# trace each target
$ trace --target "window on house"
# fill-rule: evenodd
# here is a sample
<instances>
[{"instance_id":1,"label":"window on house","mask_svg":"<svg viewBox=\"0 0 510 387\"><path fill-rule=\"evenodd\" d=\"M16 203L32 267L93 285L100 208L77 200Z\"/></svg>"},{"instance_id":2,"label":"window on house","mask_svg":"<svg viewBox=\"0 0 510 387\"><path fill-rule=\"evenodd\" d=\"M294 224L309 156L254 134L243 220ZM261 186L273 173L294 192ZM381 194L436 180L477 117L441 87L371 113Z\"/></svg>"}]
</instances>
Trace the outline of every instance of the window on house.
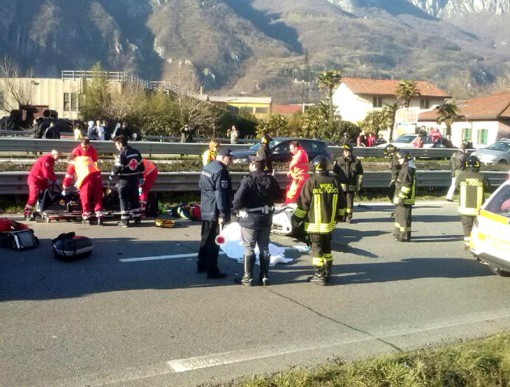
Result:
<instances>
[{"instance_id":1,"label":"window on house","mask_svg":"<svg viewBox=\"0 0 510 387\"><path fill-rule=\"evenodd\" d=\"M269 110L267 107L256 107L255 109L255 113L258 114L268 114Z\"/></svg>"},{"instance_id":2,"label":"window on house","mask_svg":"<svg viewBox=\"0 0 510 387\"><path fill-rule=\"evenodd\" d=\"M428 99L420 99L420 109L429 109L430 107L430 100Z\"/></svg>"},{"instance_id":3,"label":"window on house","mask_svg":"<svg viewBox=\"0 0 510 387\"><path fill-rule=\"evenodd\" d=\"M77 105L77 100L78 98L77 93L64 92L64 101L63 108L64 106L64 111L76 111L78 110Z\"/></svg>"},{"instance_id":4,"label":"window on house","mask_svg":"<svg viewBox=\"0 0 510 387\"><path fill-rule=\"evenodd\" d=\"M383 101L382 97L373 96L373 107L375 108L379 108L383 106Z\"/></svg>"},{"instance_id":5,"label":"window on house","mask_svg":"<svg viewBox=\"0 0 510 387\"><path fill-rule=\"evenodd\" d=\"M481 145L487 145L488 133L488 129L479 129L478 132L478 144Z\"/></svg>"},{"instance_id":6,"label":"window on house","mask_svg":"<svg viewBox=\"0 0 510 387\"><path fill-rule=\"evenodd\" d=\"M246 113L252 114L253 113L253 109L251 107L243 106L245 107L240 107L240 111Z\"/></svg>"},{"instance_id":7,"label":"window on house","mask_svg":"<svg viewBox=\"0 0 510 387\"><path fill-rule=\"evenodd\" d=\"M462 141L466 143L472 141L472 129L470 128L463 128L462 131Z\"/></svg>"}]
</instances>

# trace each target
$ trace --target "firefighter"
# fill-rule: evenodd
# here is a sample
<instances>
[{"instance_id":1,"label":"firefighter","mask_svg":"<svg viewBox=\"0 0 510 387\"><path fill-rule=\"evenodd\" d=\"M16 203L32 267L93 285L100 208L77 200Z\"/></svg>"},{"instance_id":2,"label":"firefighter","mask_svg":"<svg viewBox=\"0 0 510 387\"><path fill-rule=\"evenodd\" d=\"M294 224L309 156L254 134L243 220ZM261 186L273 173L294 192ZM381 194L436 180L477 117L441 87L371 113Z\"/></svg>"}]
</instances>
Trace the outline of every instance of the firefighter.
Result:
<instances>
[{"instance_id":1,"label":"firefighter","mask_svg":"<svg viewBox=\"0 0 510 387\"><path fill-rule=\"evenodd\" d=\"M265 171L269 174L273 174L272 157L270 152L269 145L272 139L266 134L264 134L261 139L260 142L260 146L256 154L257 157L263 158L264 164L265 165L264 170Z\"/></svg>"},{"instance_id":2,"label":"firefighter","mask_svg":"<svg viewBox=\"0 0 510 387\"><path fill-rule=\"evenodd\" d=\"M63 190L62 194L65 196L69 187L73 184L73 180L76 180L75 186L78 187L82 209L82 218L84 224L90 224L90 219L92 215L92 206L93 208L98 225L103 225L103 209L102 205L103 193L103 188L101 172L94 161L90 156L76 156L71 154L69 158L69 163L63 183Z\"/></svg>"},{"instance_id":3,"label":"firefighter","mask_svg":"<svg viewBox=\"0 0 510 387\"><path fill-rule=\"evenodd\" d=\"M404 150L399 150L397 153L399 163L401 167L395 183L395 192L393 202L395 205L395 226L393 235L395 240L401 242L410 242L411 238L412 214L412 207L415 202L416 186L416 169L414 163L410 158L409 152Z\"/></svg>"},{"instance_id":4,"label":"firefighter","mask_svg":"<svg viewBox=\"0 0 510 387\"><path fill-rule=\"evenodd\" d=\"M250 171L249 175L243 178L233 200L233 211L238 212L241 229L242 243L244 247L244 254L243 258L244 268L244 274L240 282L241 284L250 286L253 285L253 271L255 260L254 248L257 243L259 249L260 267L259 283L264 286L270 285L268 276L270 260L269 248L270 236L274 203L275 198L280 194L280 188L277 182L273 176L264 171L265 163L265 158L258 156L251 156Z\"/></svg>"},{"instance_id":5,"label":"firefighter","mask_svg":"<svg viewBox=\"0 0 510 387\"><path fill-rule=\"evenodd\" d=\"M128 145L127 138L122 135L113 139L115 145L120 154L115 157L115 162L110 177L110 181L114 175L118 175L119 179L119 193L121 216L119 226L126 228L130 226L129 221L131 217L134 219L134 224L141 224L141 219L139 193L138 189L139 185L143 185L143 168L142 157L139 151Z\"/></svg>"},{"instance_id":6,"label":"firefighter","mask_svg":"<svg viewBox=\"0 0 510 387\"><path fill-rule=\"evenodd\" d=\"M60 158L60 151L53 149L50 154L44 155L37 159L33 165L27 179L29 190L29 194L27 203L24 209L24 217L28 220L32 219L34 207L40 194L44 192L44 190L48 188L52 189L60 183L55 174L54 169L55 162Z\"/></svg>"},{"instance_id":7,"label":"firefighter","mask_svg":"<svg viewBox=\"0 0 510 387\"><path fill-rule=\"evenodd\" d=\"M141 215L143 218L145 215L149 193L157 177L159 171L155 164L151 161L144 158L142 161L144 170L143 175L142 183L139 188L139 196Z\"/></svg>"},{"instance_id":8,"label":"firefighter","mask_svg":"<svg viewBox=\"0 0 510 387\"><path fill-rule=\"evenodd\" d=\"M92 146L88 137L84 137L81 141L79 145L74 148L71 154L75 156L89 156L96 164L98 161L98 155L96 150Z\"/></svg>"},{"instance_id":9,"label":"firefighter","mask_svg":"<svg viewBox=\"0 0 510 387\"><path fill-rule=\"evenodd\" d=\"M305 231L310 234L312 260L315 272L309 281L319 285L326 285L329 281L332 270L333 259L331 251L331 241L332 233L336 226L336 222L345 215L345 196L343 191L337 178L329 174L327 166L329 160L324 156L321 155L314 158L313 163L313 176L305 182L299 198L297 207L293 217L294 224L304 220Z\"/></svg>"},{"instance_id":10,"label":"firefighter","mask_svg":"<svg viewBox=\"0 0 510 387\"><path fill-rule=\"evenodd\" d=\"M468 157L466 150L466 145L463 143L457 152L453 153L450 159L451 175L452 181L446 196L446 201L453 201L453 197L456 190L456 182L457 176L461 173L466 170L466 161Z\"/></svg>"},{"instance_id":11,"label":"firefighter","mask_svg":"<svg viewBox=\"0 0 510 387\"><path fill-rule=\"evenodd\" d=\"M470 236L474 220L487 195L490 190L490 184L487 176L479 172L480 168L480 160L475 156L469 156L464 163L466 171L460 173L457 177L455 185L456 189L460 189L458 213L460 214L464 233L464 239L465 249L469 251Z\"/></svg>"},{"instance_id":12,"label":"firefighter","mask_svg":"<svg viewBox=\"0 0 510 387\"><path fill-rule=\"evenodd\" d=\"M220 148L220 144L219 140L215 139L211 139L209 143L209 145L208 149L204 152L202 156L202 161L204 167L212 161L216 160L216 157Z\"/></svg>"},{"instance_id":13,"label":"firefighter","mask_svg":"<svg viewBox=\"0 0 510 387\"><path fill-rule=\"evenodd\" d=\"M290 151L293 156L289 166L289 171L287 176L292 178L292 181L286 192L286 199L284 204L287 205L292 203L296 203L299 197L302 187L309 177L308 171L309 161L307 153L300 145L298 141L291 141L289 146Z\"/></svg>"},{"instance_id":14,"label":"firefighter","mask_svg":"<svg viewBox=\"0 0 510 387\"><path fill-rule=\"evenodd\" d=\"M353 214L353 204L355 195L360 191L362 185L363 173L363 168L361 163L357 158L353 156L352 146L349 144L345 144L342 146L343 150L343 155L336 160L332 171L336 174L338 179L345 194L346 200L346 208L345 221L350 224Z\"/></svg>"},{"instance_id":15,"label":"firefighter","mask_svg":"<svg viewBox=\"0 0 510 387\"><path fill-rule=\"evenodd\" d=\"M199 182L199 186L201 191L201 214L202 218L201 237L201 242L198 254L197 271L200 273L206 272L209 279L217 279L224 278L228 275L219 271L218 264L219 247L215 242L216 237L218 236L219 228L230 221L230 214L232 194L232 188L231 179L227 167L232 161L232 156L230 150L226 149L221 149L218 153L215 160L208 163L202 170Z\"/></svg>"}]
</instances>

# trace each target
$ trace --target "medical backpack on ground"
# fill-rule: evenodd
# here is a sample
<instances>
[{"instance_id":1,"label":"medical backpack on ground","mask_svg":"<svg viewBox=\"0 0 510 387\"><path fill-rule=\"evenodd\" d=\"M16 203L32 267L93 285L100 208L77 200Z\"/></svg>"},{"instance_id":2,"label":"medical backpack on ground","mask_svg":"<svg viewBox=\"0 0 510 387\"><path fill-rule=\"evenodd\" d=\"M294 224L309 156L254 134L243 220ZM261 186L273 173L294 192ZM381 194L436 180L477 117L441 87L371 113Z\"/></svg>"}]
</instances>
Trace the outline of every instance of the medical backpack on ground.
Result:
<instances>
[{"instance_id":1,"label":"medical backpack on ground","mask_svg":"<svg viewBox=\"0 0 510 387\"><path fill-rule=\"evenodd\" d=\"M35 248L39 245L39 239L34 234L33 230L29 228L27 224L20 223L8 218L0 218L0 247L5 247L14 249L20 251Z\"/></svg>"},{"instance_id":2,"label":"medical backpack on ground","mask_svg":"<svg viewBox=\"0 0 510 387\"><path fill-rule=\"evenodd\" d=\"M52 247L55 259L66 262L73 262L88 257L92 253L93 245L90 238L83 236L76 236L74 232L60 234L57 238L52 240Z\"/></svg>"}]
</instances>

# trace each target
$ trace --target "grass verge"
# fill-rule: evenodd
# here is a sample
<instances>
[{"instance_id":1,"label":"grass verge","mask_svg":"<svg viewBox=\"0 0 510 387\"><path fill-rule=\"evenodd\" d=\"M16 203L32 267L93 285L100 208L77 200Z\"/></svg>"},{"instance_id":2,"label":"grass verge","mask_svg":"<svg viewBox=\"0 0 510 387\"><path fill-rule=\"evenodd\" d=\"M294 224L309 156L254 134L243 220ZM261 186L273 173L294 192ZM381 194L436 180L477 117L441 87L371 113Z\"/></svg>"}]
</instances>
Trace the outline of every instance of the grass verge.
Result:
<instances>
[{"instance_id":1,"label":"grass verge","mask_svg":"<svg viewBox=\"0 0 510 387\"><path fill-rule=\"evenodd\" d=\"M389 387L421 387L425 386L444 387L477 387L510 386L510 334L500 334L483 339L471 340L448 346L421 350L393 355L379 356L371 359L347 363L338 359L326 365L311 369L300 369L279 373L265 377L254 377L230 383L229 386L252 387L329 387L337 386L356 387L370 387L374 386Z\"/></svg>"}]
</instances>

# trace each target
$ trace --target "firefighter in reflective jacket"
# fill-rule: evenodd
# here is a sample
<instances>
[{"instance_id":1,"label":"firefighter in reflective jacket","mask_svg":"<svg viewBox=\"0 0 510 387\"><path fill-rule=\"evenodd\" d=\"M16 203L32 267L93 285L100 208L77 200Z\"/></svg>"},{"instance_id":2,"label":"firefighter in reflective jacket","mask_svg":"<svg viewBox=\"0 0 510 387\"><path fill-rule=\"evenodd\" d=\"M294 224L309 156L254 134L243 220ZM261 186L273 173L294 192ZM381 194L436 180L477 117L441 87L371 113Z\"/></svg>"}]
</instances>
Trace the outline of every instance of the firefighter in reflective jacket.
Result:
<instances>
[{"instance_id":1,"label":"firefighter in reflective jacket","mask_svg":"<svg viewBox=\"0 0 510 387\"><path fill-rule=\"evenodd\" d=\"M351 144L343 144L343 155L336 160L332 171L337 175L338 179L345 194L346 200L346 209L345 220L350 224L353 214L353 204L355 195L360 191L362 185L363 173L363 168L361 163L357 158L353 156Z\"/></svg>"},{"instance_id":2,"label":"firefighter in reflective jacket","mask_svg":"<svg viewBox=\"0 0 510 387\"><path fill-rule=\"evenodd\" d=\"M56 150L52 150L50 154L44 155L37 159L32 167L27 179L29 190L29 194L27 203L24 209L24 215L27 220L32 218L33 210L40 193L44 192L45 189L50 188L59 183L54 171L54 165L60 156L60 152Z\"/></svg>"},{"instance_id":3,"label":"firefighter in reflective jacket","mask_svg":"<svg viewBox=\"0 0 510 387\"><path fill-rule=\"evenodd\" d=\"M146 207L149 193L156 179L158 174L158 170L155 164L151 161L144 158L142 161L144 170L142 183L139 188L139 197L141 213L142 216L145 216Z\"/></svg>"},{"instance_id":4,"label":"firefighter in reflective jacket","mask_svg":"<svg viewBox=\"0 0 510 387\"><path fill-rule=\"evenodd\" d=\"M416 186L416 169L414 163L410 158L409 152L404 150L398 150L398 160L401 166L398 176L395 183L395 194L393 202L396 205L395 210L395 220L394 239L401 242L408 242L411 240L412 212L412 206L415 202Z\"/></svg>"},{"instance_id":5,"label":"firefighter in reflective jacket","mask_svg":"<svg viewBox=\"0 0 510 387\"><path fill-rule=\"evenodd\" d=\"M457 176L455 185L456 189L460 189L458 213L460 214L464 233L465 250L469 250L470 236L474 220L490 189L490 184L487 176L479 172L480 166L480 160L475 156L469 156L465 162L466 171L462 172Z\"/></svg>"},{"instance_id":6,"label":"firefighter in reflective jacket","mask_svg":"<svg viewBox=\"0 0 510 387\"><path fill-rule=\"evenodd\" d=\"M313 176L305 182L298 201L298 205L293 216L293 223L299 222L299 220L304 220L305 231L310 234L312 260L315 272L311 278L310 282L321 285L325 285L328 283L332 270L333 259L331 251L331 241L332 233L336 226L336 222L345 215L345 196L336 177L329 174L327 167L328 160L323 156L317 156L313 161Z\"/></svg>"},{"instance_id":7,"label":"firefighter in reflective jacket","mask_svg":"<svg viewBox=\"0 0 510 387\"><path fill-rule=\"evenodd\" d=\"M74 156L72 153L69 158L69 163L63 183L64 196L67 190L72 184L74 179L76 179L75 185L79 191L82 210L82 218L84 223L90 224L90 218L92 214L92 203L94 203L94 212L97 219L97 224L102 226L103 222L102 202L103 196L103 188L101 174L99 169L92 158L88 156Z\"/></svg>"},{"instance_id":8,"label":"firefighter in reflective jacket","mask_svg":"<svg viewBox=\"0 0 510 387\"><path fill-rule=\"evenodd\" d=\"M119 194L121 214L121 219L118 226L129 227L129 221L132 216L135 224L141 224L141 218L138 186L143 184L143 176L144 170L143 168L142 157L139 151L128 145L127 138L122 135L113 139L115 145L120 154L115 157L115 162L110 177L118 174L119 180Z\"/></svg>"},{"instance_id":9,"label":"firefighter in reflective jacket","mask_svg":"<svg viewBox=\"0 0 510 387\"><path fill-rule=\"evenodd\" d=\"M292 181L287 190L286 195L285 205L296 203L299 197L302 187L309 177L308 171L309 161L307 153L300 145L298 141L290 141L289 148L293 156L289 166L289 171L287 176L292 178Z\"/></svg>"}]
</instances>

